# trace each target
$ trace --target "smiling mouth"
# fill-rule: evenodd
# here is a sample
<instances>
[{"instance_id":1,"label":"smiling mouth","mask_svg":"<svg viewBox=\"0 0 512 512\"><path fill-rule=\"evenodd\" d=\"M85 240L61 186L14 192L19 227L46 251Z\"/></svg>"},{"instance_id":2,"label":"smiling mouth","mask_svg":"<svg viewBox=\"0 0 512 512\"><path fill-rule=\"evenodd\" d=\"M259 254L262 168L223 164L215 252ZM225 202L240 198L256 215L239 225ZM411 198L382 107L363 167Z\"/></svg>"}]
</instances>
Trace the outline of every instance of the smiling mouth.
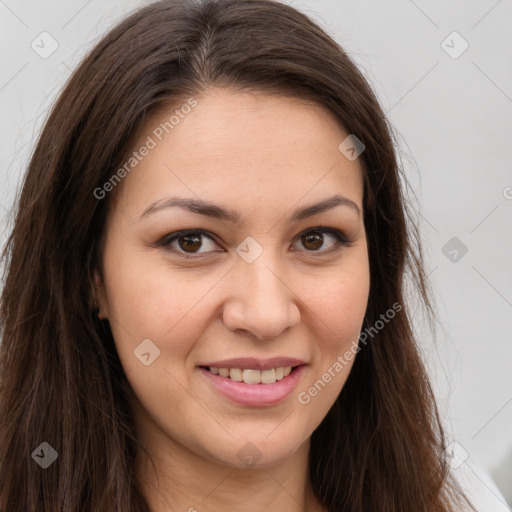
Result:
<instances>
[{"instance_id":1,"label":"smiling mouth","mask_svg":"<svg viewBox=\"0 0 512 512\"><path fill-rule=\"evenodd\" d=\"M238 382L243 382L247 384L272 384L285 378L299 366L293 366L279 367L262 370L258 369L228 368L209 367L203 366L202 368L209 371L211 373Z\"/></svg>"}]
</instances>

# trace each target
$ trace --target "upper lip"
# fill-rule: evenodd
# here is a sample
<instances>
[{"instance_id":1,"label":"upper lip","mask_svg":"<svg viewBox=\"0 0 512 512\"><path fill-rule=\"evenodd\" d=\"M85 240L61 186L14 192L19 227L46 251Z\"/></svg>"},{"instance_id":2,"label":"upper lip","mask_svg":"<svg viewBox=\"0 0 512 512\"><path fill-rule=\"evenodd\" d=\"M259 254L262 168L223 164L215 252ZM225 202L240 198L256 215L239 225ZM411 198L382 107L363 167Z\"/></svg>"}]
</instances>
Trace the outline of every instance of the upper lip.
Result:
<instances>
[{"instance_id":1,"label":"upper lip","mask_svg":"<svg viewBox=\"0 0 512 512\"><path fill-rule=\"evenodd\" d=\"M293 367L305 364L305 362L298 359L286 357L275 357L267 359L247 358L234 358L200 364L199 366L222 368L258 369L262 370L289 366Z\"/></svg>"}]
</instances>

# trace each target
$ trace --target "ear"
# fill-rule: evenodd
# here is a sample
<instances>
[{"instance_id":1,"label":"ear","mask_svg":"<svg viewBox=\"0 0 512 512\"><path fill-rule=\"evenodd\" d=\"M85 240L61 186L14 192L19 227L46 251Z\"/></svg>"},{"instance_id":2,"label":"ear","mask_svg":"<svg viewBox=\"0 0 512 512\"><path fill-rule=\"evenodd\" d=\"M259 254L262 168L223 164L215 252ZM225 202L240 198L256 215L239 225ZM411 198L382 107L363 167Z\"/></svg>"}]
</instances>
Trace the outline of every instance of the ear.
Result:
<instances>
[{"instance_id":1,"label":"ear","mask_svg":"<svg viewBox=\"0 0 512 512\"><path fill-rule=\"evenodd\" d=\"M103 319L108 319L108 303L105 290L104 284L99 271L96 269L94 272L94 292L95 302L97 306L98 310L98 318Z\"/></svg>"}]
</instances>

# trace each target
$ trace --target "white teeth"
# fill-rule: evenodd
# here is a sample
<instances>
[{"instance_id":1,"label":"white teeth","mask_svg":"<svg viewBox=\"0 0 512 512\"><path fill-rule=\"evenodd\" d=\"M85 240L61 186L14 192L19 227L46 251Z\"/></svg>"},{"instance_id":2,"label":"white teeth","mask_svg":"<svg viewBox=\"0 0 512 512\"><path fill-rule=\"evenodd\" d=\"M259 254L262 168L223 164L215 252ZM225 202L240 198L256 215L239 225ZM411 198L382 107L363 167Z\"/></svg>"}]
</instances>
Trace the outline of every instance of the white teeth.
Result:
<instances>
[{"instance_id":1,"label":"white teeth","mask_svg":"<svg viewBox=\"0 0 512 512\"><path fill-rule=\"evenodd\" d=\"M210 372L217 375L231 379L238 382L244 382L248 384L257 384L261 383L266 384L271 384L282 379L290 374L292 370L291 366L286 367L280 367L271 369L261 370L254 369L226 368L209 367Z\"/></svg>"},{"instance_id":2,"label":"white teeth","mask_svg":"<svg viewBox=\"0 0 512 512\"><path fill-rule=\"evenodd\" d=\"M275 369L272 369L268 370L262 370L261 373L261 382L265 384L271 384L275 382L276 382L276 374Z\"/></svg>"},{"instance_id":3,"label":"white teeth","mask_svg":"<svg viewBox=\"0 0 512 512\"><path fill-rule=\"evenodd\" d=\"M242 370L238 368L234 369L230 369L229 374L230 378L235 381L241 382L243 379L243 377Z\"/></svg>"},{"instance_id":4,"label":"white teeth","mask_svg":"<svg viewBox=\"0 0 512 512\"><path fill-rule=\"evenodd\" d=\"M261 381L261 374L260 370L247 369L243 369L243 381L248 384L259 384Z\"/></svg>"}]
</instances>

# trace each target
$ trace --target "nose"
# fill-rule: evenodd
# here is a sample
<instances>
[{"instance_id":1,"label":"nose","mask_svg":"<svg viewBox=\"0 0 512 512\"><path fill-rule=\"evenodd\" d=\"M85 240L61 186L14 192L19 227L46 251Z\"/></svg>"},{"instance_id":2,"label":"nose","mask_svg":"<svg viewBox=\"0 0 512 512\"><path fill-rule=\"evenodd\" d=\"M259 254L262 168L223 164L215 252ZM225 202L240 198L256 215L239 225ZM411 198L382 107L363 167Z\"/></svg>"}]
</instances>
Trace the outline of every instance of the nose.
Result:
<instances>
[{"instance_id":1,"label":"nose","mask_svg":"<svg viewBox=\"0 0 512 512\"><path fill-rule=\"evenodd\" d=\"M290 275L284 271L282 266L276 260L269 257L264 257L265 251L263 255L250 264L239 260L231 273L232 292L223 309L223 323L229 330L240 334L256 336L260 340L276 339L286 330L298 325L300 321L300 311L297 305L299 299L293 289L293 283L288 283L286 277Z\"/></svg>"}]
</instances>

